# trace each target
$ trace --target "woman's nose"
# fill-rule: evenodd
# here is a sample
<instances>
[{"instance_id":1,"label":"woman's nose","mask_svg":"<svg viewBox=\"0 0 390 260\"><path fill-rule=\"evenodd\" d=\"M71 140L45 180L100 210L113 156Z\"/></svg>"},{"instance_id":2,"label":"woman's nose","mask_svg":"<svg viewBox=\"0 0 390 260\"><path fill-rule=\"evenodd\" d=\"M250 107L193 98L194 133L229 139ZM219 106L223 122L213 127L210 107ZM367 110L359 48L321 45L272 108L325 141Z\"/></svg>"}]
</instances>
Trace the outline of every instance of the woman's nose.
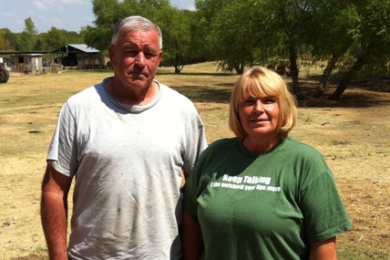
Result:
<instances>
[{"instance_id":1,"label":"woman's nose","mask_svg":"<svg viewBox=\"0 0 390 260\"><path fill-rule=\"evenodd\" d=\"M256 108L254 108L256 112L263 112L264 110L263 104L260 100L256 100L255 107Z\"/></svg>"}]
</instances>

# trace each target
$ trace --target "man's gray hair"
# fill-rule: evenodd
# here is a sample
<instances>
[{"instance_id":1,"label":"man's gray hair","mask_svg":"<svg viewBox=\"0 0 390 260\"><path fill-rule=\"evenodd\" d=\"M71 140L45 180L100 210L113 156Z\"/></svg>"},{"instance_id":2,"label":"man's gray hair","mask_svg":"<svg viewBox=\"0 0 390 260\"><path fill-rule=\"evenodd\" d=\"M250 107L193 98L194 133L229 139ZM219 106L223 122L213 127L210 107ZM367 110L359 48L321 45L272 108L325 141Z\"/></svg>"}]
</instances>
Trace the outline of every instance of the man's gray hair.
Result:
<instances>
[{"instance_id":1,"label":"man's gray hair","mask_svg":"<svg viewBox=\"0 0 390 260\"><path fill-rule=\"evenodd\" d=\"M155 30L158 32L159 40L159 47L161 50L163 46L162 43L162 33L160 27L149 20L141 16L129 16L117 22L117 23L113 31L113 35L112 37L111 44L115 44L117 40L119 34L122 28L124 28L130 31L135 31L142 30L146 31L151 30Z\"/></svg>"}]
</instances>

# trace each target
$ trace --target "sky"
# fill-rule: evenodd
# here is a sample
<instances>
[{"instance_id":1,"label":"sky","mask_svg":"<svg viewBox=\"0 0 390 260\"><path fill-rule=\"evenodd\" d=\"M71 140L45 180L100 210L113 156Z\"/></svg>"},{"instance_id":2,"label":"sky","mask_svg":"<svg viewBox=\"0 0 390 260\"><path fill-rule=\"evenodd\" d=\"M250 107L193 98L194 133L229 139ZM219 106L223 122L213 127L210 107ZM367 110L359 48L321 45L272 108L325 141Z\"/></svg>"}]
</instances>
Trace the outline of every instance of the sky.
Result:
<instances>
[{"instance_id":1,"label":"sky","mask_svg":"<svg viewBox=\"0 0 390 260\"><path fill-rule=\"evenodd\" d=\"M48 32L52 26L58 29L63 29L70 31L80 32L81 28L89 25L94 27L93 22L95 18L92 8L92 0L0 0L0 28L7 28L14 33L19 33L23 31L25 27L24 20L30 17L39 33ZM195 10L195 0L170 0L171 5L181 9Z\"/></svg>"}]
</instances>

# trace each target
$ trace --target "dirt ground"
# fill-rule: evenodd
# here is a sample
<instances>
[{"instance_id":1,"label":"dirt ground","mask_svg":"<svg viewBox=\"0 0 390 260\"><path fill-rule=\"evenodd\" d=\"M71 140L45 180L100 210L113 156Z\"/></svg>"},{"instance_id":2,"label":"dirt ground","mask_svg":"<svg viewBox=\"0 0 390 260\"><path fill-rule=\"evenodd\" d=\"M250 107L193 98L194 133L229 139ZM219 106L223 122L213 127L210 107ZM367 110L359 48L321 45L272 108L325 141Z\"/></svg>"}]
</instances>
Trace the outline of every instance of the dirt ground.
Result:
<instances>
[{"instance_id":1,"label":"dirt ground","mask_svg":"<svg viewBox=\"0 0 390 260\"><path fill-rule=\"evenodd\" d=\"M369 258L390 259L390 113L390 81L386 79L378 80L369 79L354 82L338 102L315 98L308 98L305 103L301 102L300 113L300 123L294 131L295 136L305 142L310 143L321 151L334 174L340 192L354 227L351 231L339 236L338 245L342 250L342 259L364 259ZM328 95L335 90L336 85L331 85L328 91ZM303 84L303 88L311 88L310 84Z\"/></svg>"},{"instance_id":2,"label":"dirt ground","mask_svg":"<svg viewBox=\"0 0 390 260\"><path fill-rule=\"evenodd\" d=\"M336 84L329 85L324 97L318 98L309 97L299 102L298 115L298 123L291 134L294 138L313 146L321 152L334 174L338 188L354 226L352 230L339 236L337 244L339 259L390 259L390 100L390 81L386 78L355 81L346 91L340 101L329 101L325 99L335 90ZM45 159L59 110L63 102L71 95L109 75L91 74L80 75L64 73L56 76L50 75L39 76L40 80L25 76L11 77L9 83L0 85L0 178L0 259L19 259L26 260L47 259L47 252L39 218L40 186L45 166ZM231 89L237 76L209 73L210 68L206 68L204 72L194 67L192 72L189 67L180 75L162 71L157 75L157 79L189 97L195 104L206 126L206 134L209 142L232 135L227 126L228 105ZM300 83L304 93L308 93L316 87L315 81L308 79L301 79Z\"/></svg>"}]
</instances>

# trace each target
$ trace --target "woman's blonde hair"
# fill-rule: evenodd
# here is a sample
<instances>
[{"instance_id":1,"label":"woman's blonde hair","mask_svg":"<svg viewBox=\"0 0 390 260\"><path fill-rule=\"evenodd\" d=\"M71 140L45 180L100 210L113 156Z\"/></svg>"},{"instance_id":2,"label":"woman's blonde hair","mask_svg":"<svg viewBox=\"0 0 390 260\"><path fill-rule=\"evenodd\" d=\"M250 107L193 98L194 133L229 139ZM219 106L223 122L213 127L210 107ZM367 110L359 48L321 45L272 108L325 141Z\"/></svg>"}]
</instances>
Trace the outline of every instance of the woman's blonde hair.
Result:
<instances>
[{"instance_id":1,"label":"woman's blonde hair","mask_svg":"<svg viewBox=\"0 0 390 260\"><path fill-rule=\"evenodd\" d=\"M281 137L286 137L295 125L297 120L297 112L295 99L288 90L284 81L277 73L262 67L255 67L248 70L241 75L236 82L231 96L229 118L229 126L238 138L243 138L247 135L241 124L239 116L239 105L249 96L256 98L267 96L275 96L279 109L279 120L277 130Z\"/></svg>"}]
</instances>

